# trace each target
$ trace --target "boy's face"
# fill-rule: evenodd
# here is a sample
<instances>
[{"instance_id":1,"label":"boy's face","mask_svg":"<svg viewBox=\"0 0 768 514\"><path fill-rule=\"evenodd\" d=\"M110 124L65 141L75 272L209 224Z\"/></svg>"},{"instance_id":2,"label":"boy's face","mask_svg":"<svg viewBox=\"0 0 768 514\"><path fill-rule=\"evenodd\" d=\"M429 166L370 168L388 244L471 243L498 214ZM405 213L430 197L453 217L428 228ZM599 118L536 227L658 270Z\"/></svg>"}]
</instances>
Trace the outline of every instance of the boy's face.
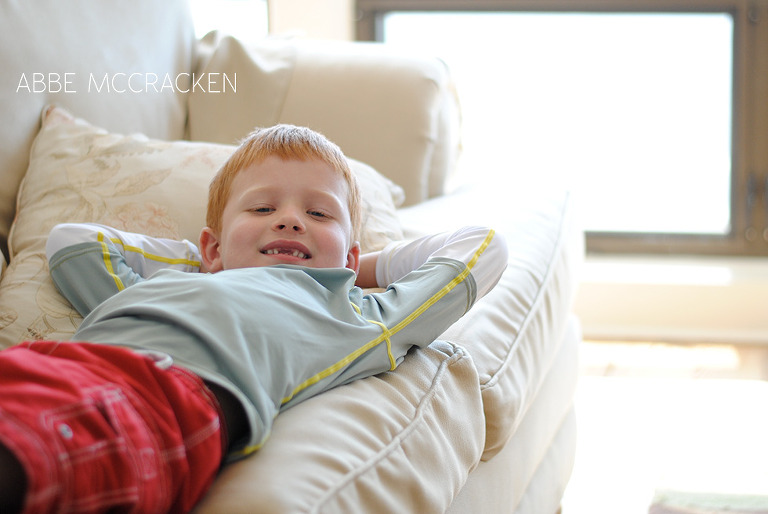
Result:
<instances>
[{"instance_id":1,"label":"boy's face","mask_svg":"<svg viewBox=\"0 0 768 514\"><path fill-rule=\"evenodd\" d=\"M221 234L215 234L207 226L202 232L200 242L204 265L210 273L226 269L267 266L278 264L293 264L317 268L346 267L358 272L360 247L358 243L350 241L352 230L347 200L348 187L342 175L320 160L285 160L271 156L259 163L251 165L240 171L233 180L229 199L223 211Z\"/></svg>"}]
</instances>

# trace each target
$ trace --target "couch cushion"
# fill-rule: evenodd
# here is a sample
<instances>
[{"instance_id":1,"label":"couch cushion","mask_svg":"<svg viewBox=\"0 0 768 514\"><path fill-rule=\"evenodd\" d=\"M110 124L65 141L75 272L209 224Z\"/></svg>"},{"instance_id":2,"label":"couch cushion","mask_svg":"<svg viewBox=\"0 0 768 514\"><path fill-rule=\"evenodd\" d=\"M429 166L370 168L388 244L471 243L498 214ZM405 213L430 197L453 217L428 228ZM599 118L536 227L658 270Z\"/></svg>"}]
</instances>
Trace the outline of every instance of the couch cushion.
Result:
<instances>
[{"instance_id":1,"label":"couch cushion","mask_svg":"<svg viewBox=\"0 0 768 514\"><path fill-rule=\"evenodd\" d=\"M94 2L90 0L37 0L32 2L0 2L0 40L3 68L0 78L0 103L3 107L0 129L0 209L0 250L6 251L6 240L13 219L17 188L26 170L31 145L39 126L39 113L46 104L58 103L110 130L127 133L138 131L161 139L178 139L184 136L186 117L186 95L168 88L158 91L146 86L146 80L167 75L174 79L182 72L191 72L195 39L187 0L137 0L129 2ZM125 89L128 77L134 73L132 91ZM104 76L109 76L110 92L103 83Z\"/></svg>"},{"instance_id":2,"label":"couch cushion","mask_svg":"<svg viewBox=\"0 0 768 514\"><path fill-rule=\"evenodd\" d=\"M195 512L212 514L309 512L322 513L370 513L379 512L404 513L444 512L477 464L483 448L484 430L476 370L465 350L437 340L427 348L410 352L396 370L354 382L314 397L280 414L276 419L271 437L263 448L248 458L226 467Z\"/></svg>"},{"instance_id":3,"label":"couch cushion","mask_svg":"<svg viewBox=\"0 0 768 514\"><path fill-rule=\"evenodd\" d=\"M203 41L197 74L224 74L237 79L237 90L230 89L214 96L193 89L189 103L189 139L229 143L244 136L255 124L266 126L278 123L290 123L308 126L323 133L339 145L347 155L369 164L405 189L405 204L412 204L443 193L448 174L453 170L458 150L458 108L448 69L440 59L410 53L379 44L269 38L246 46L232 37L210 34Z\"/></svg>"},{"instance_id":4,"label":"couch cushion","mask_svg":"<svg viewBox=\"0 0 768 514\"><path fill-rule=\"evenodd\" d=\"M508 512L516 514L556 513L572 470L576 447L576 434L572 422L579 367L578 354L581 338L580 326L575 316L571 315L566 330L550 368L530 407L516 429L514 434L502 449L489 460L482 461L446 514L464 514L468 512ZM489 489L495 493L489 494Z\"/></svg>"},{"instance_id":5,"label":"couch cushion","mask_svg":"<svg viewBox=\"0 0 768 514\"><path fill-rule=\"evenodd\" d=\"M488 460L496 454L513 434L533 402L558 350L569 318L584 252L583 239L570 193L527 177L516 180L507 176L506 187L488 183L399 211L399 216L407 235L448 229L467 224L477 224L491 226L507 238L510 256L509 264L498 285L441 337L468 350L476 364L480 376L487 435L483 459Z\"/></svg>"},{"instance_id":6,"label":"couch cushion","mask_svg":"<svg viewBox=\"0 0 768 514\"><path fill-rule=\"evenodd\" d=\"M233 146L183 141L170 142L150 139L140 134L127 136L114 134L73 117L63 109L53 108L45 111L42 128L32 147L29 169L20 189L18 213L11 231L10 246L12 260L0 283L0 348L28 339L49 338L68 339L81 319L57 291L49 277L45 254L45 243L52 226L62 222L98 222L121 229L163 237L187 239L196 242L204 224L208 185L216 170L233 151ZM351 161L352 168L359 181L363 199L363 231L361 243L364 251L380 249L388 242L402 237L392 197L401 194L396 186L363 163Z\"/></svg>"}]
</instances>

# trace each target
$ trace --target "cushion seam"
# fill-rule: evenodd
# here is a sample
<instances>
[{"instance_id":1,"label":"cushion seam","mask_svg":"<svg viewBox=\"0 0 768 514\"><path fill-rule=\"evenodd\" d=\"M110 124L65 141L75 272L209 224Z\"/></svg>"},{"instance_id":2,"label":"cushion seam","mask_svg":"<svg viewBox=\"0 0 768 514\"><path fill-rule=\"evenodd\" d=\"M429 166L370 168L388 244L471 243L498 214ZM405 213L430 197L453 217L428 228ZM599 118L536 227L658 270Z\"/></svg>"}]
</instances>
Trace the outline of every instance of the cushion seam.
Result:
<instances>
[{"instance_id":1,"label":"cushion seam","mask_svg":"<svg viewBox=\"0 0 768 514\"><path fill-rule=\"evenodd\" d=\"M443 378L450 367L458 363L468 355L462 347L449 343L454 349L454 353L447 359L441 362L428 390L416 407L416 411L406 426L393 436L390 442L359 466L344 475L336 485L328 488L313 507L312 512L317 512L328 504L331 498L353 483L357 479L375 467L379 463L387 459L393 452L397 451L412 433L423 424L426 409L433 404L432 400L436 395Z\"/></svg>"},{"instance_id":2,"label":"cushion seam","mask_svg":"<svg viewBox=\"0 0 768 514\"><path fill-rule=\"evenodd\" d=\"M566 203L560 211L560 222L558 226L558 233L557 243L550 254L545 274L534 300L509 349L505 354L499 366L491 373L489 373L490 377L486 382L480 382L480 389L483 391L492 387L498 382L498 378L506 368L510 366L511 356L515 353L523 334L527 331L535 316L532 314L538 311L541 304L546 296L547 285L551 282L557 264L564 261L565 257L562 251L565 245L565 229L567 221L567 214L572 208L572 201L571 194L568 192Z\"/></svg>"}]
</instances>

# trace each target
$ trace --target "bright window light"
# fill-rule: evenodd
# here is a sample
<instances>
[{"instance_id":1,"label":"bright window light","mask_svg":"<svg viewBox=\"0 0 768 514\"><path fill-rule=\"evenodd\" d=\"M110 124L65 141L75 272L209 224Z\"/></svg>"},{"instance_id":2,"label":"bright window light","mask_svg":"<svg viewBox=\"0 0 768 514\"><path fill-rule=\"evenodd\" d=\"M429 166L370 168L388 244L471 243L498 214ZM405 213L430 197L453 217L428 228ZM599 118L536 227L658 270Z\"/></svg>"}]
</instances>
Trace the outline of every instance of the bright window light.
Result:
<instances>
[{"instance_id":1,"label":"bright window light","mask_svg":"<svg viewBox=\"0 0 768 514\"><path fill-rule=\"evenodd\" d=\"M267 0L191 0L190 3L197 37L200 38L212 30L219 30L246 42L259 40L268 34Z\"/></svg>"},{"instance_id":2,"label":"bright window light","mask_svg":"<svg viewBox=\"0 0 768 514\"><path fill-rule=\"evenodd\" d=\"M728 234L731 223L731 160L733 17L726 13L446 13L394 12L384 16L384 41L441 56L452 69L462 105L464 154L461 169L466 180L478 179L512 188L534 183L571 187L580 199L586 230L600 232Z\"/></svg>"}]
</instances>

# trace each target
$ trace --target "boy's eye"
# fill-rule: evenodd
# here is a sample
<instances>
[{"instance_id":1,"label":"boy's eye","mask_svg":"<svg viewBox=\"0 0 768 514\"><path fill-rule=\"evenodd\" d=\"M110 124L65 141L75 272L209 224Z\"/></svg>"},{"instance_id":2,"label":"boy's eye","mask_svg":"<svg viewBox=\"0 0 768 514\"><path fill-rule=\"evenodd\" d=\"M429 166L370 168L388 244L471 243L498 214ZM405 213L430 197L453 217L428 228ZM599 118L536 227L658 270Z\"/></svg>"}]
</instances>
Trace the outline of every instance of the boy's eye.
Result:
<instances>
[{"instance_id":1,"label":"boy's eye","mask_svg":"<svg viewBox=\"0 0 768 514\"><path fill-rule=\"evenodd\" d=\"M311 216L319 218L324 218L328 216L324 213L320 211L314 210L309 210L308 213Z\"/></svg>"},{"instance_id":2,"label":"boy's eye","mask_svg":"<svg viewBox=\"0 0 768 514\"><path fill-rule=\"evenodd\" d=\"M268 213L273 211L274 209L270 207L257 207L252 209L251 208L252 212L259 213Z\"/></svg>"}]
</instances>

